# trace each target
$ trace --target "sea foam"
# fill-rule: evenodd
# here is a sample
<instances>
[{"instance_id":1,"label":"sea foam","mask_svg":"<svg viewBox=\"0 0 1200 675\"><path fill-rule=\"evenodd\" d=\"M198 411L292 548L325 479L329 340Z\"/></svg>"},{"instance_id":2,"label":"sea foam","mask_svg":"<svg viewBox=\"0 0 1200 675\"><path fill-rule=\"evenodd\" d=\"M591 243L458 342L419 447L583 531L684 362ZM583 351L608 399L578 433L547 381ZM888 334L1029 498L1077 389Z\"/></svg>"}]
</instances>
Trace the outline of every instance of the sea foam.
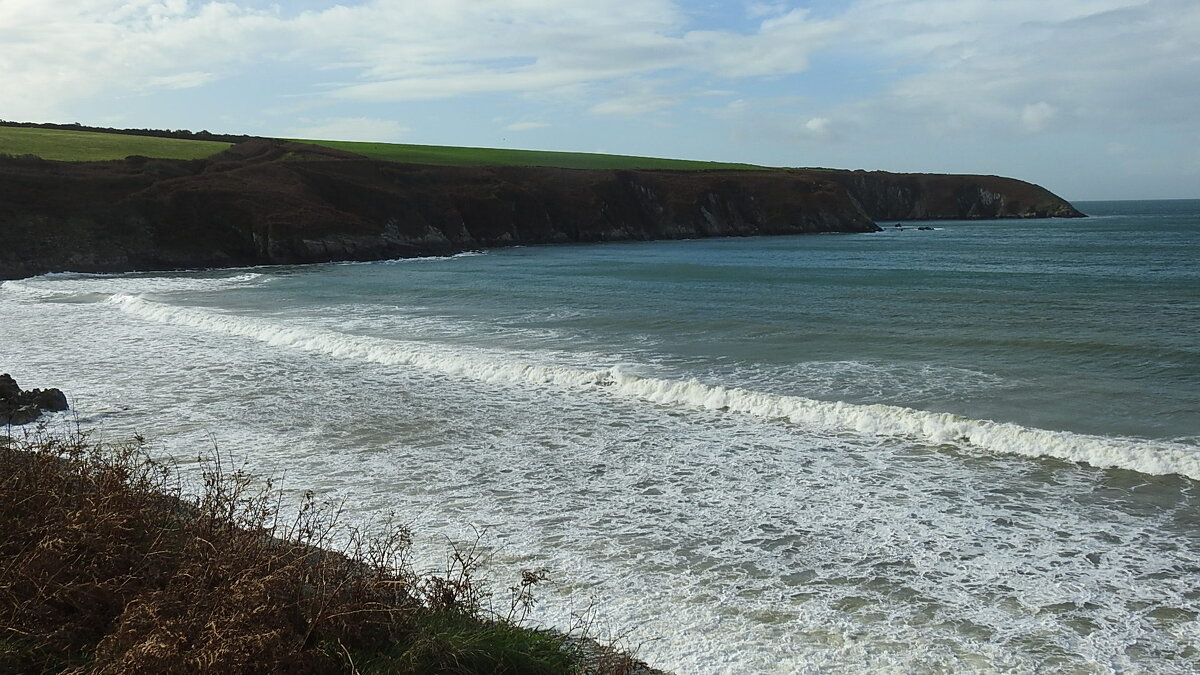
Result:
<instances>
[{"instance_id":1,"label":"sea foam","mask_svg":"<svg viewBox=\"0 0 1200 675\"><path fill-rule=\"evenodd\" d=\"M67 273L53 273L25 279L0 282L0 292L14 299L29 301L92 302L103 300L113 294L166 294L184 292L209 291L245 285L267 283L271 278L255 272L245 272L230 276L141 276Z\"/></svg>"},{"instance_id":2,"label":"sea foam","mask_svg":"<svg viewBox=\"0 0 1200 675\"><path fill-rule=\"evenodd\" d=\"M1200 481L1200 448L1188 443L1107 437L1033 428L1013 424L881 404L866 405L768 393L694 380L677 380L638 376L617 367L584 368L520 361L502 352L383 339L296 326L267 320L170 305L127 294L115 294L105 301L132 315L164 323L252 339L278 347L391 366L409 366L441 374L499 384L587 389L662 405L733 412L828 432L905 438L928 444L1036 457L1050 457L1105 468L1126 469L1154 475L1179 474Z\"/></svg>"}]
</instances>

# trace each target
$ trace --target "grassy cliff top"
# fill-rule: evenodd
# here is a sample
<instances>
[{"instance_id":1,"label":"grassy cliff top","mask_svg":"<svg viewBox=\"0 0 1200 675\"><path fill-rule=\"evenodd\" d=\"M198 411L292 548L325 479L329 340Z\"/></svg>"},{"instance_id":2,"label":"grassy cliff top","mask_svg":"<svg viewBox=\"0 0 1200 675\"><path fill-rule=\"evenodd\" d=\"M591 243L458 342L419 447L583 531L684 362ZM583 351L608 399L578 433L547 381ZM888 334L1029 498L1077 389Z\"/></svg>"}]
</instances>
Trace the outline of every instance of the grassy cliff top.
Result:
<instances>
[{"instance_id":1,"label":"grassy cliff top","mask_svg":"<svg viewBox=\"0 0 1200 675\"><path fill-rule=\"evenodd\" d=\"M464 147L299 139L288 139L350 152L380 160L408 163L461 166L536 166L579 169L656 169L701 170L729 169L740 170L759 170L767 168L750 164L670 159L590 153Z\"/></svg>"},{"instance_id":2,"label":"grassy cliff top","mask_svg":"<svg viewBox=\"0 0 1200 675\"><path fill-rule=\"evenodd\" d=\"M100 161L121 159L133 155L165 159L198 159L207 157L227 149L231 144L227 142L182 139L85 131L23 127L0 127L0 154L17 155L35 155L47 160L70 161Z\"/></svg>"},{"instance_id":3,"label":"grassy cliff top","mask_svg":"<svg viewBox=\"0 0 1200 675\"><path fill-rule=\"evenodd\" d=\"M582 169L760 170L767 167L745 164L590 153L485 148L304 139L287 139L349 152L374 159L394 162L451 166L533 166ZM230 147L231 142L141 135L136 132L108 133L92 129L82 130L0 125L0 154L17 156L34 155L48 160L67 161L102 161L123 159L132 155L163 159L198 159L211 156Z\"/></svg>"}]
</instances>

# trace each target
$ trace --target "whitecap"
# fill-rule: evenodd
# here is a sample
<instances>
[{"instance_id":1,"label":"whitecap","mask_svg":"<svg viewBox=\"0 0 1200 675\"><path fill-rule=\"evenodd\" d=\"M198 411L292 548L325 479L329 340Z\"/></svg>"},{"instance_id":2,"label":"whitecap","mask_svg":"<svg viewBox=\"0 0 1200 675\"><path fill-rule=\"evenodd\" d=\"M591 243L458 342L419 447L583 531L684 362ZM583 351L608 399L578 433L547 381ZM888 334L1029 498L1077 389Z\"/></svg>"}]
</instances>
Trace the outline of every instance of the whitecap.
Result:
<instances>
[{"instance_id":1,"label":"whitecap","mask_svg":"<svg viewBox=\"0 0 1200 675\"><path fill-rule=\"evenodd\" d=\"M452 348L300 327L263 319L169 305L126 294L116 294L107 300L123 311L149 320L253 339L277 347L390 366L409 366L448 376L509 385L589 389L666 406L725 411L834 433L907 438L931 445L1035 457L1050 457L1097 467L1125 469L1155 475L1178 474L1200 481L1200 448L1188 443L1109 437L1032 428L1014 424L882 404L859 404L769 393L699 381L638 376L621 367L580 368L552 363L524 362L500 351L465 348Z\"/></svg>"}]
</instances>

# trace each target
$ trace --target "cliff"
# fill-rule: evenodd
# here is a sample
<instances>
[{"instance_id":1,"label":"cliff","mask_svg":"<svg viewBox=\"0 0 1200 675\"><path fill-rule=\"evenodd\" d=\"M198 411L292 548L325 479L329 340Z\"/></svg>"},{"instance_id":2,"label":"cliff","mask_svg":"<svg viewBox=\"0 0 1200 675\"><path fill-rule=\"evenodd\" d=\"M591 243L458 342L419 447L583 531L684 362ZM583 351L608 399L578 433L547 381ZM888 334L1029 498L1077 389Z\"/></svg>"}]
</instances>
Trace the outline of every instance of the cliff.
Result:
<instances>
[{"instance_id":1,"label":"cliff","mask_svg":"<svg viewBox=\"0 0 1200 675\"><path fill-rule=\"evenodd\" d=\"M912 217L961 217L960 209L943 211L942 193L961 194L969 217L1008 215L1013 206L1048 215L1065 215L1071 206L1043 190L1038 202L1024 196L1025 184L976 184L980 177L921 177L913 188L899 175L897 198L883 180L858 183L858 173L805 170L725 171L576 170L530 167L462 167L397 164L305 144L253 139L205 160L164 160L135 157L113 162L54 162L25 158L0 158L0 280L63 270L98 272L382 259L436 254L503 245L744 235L876 231L872 217L897 218L896 211L908 211ZM994 188L1006 210L992 210Z\"/></svg>"},{"instance_id":2,"label":"cliff","mask_svg":"<svg viewBox=\"0 0 1200 675\"><path fill-rule=\"evenodd\" d=\"M1014 218L1086 217L1070 204L1040 186L1010 178L986 175L902 174L876 171L854 171L823 169L812 169L805 172L815 177L835 182L844 187L867 214L875 220L991 219Z\"/></svg>"}]
</instances>

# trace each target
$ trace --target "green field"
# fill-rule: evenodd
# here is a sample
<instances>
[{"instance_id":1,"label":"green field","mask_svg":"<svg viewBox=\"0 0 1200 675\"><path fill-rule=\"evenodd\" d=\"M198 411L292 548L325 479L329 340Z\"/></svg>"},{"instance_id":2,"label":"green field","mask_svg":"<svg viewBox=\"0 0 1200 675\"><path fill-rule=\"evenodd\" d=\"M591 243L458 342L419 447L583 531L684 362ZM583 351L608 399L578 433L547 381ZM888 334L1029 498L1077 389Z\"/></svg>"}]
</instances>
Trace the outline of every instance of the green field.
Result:
<instances>
[{"instance_id":1,"label":"green field","mask_svg":"<svg viewBox=\"0 0 1200 675\"><path fill-rule=\"evenodd\" d=\"M578 169L599 169L758 170L767 168L748 164L669 159L589 153L502 149L297 139L288 139L355 153L370 158L395 162L458 166L539 166ZM0 126L0 153L14 156L35 155L49 160L70 161L98 161L122 159L131 155L168 159L196 159L208 157L230 147L229 143L83 131Z\"/></svg>"},{"instance_id":2,"label":"green field","mask_svg":"<svg viewBox=\"0 0 1200 675\"><path fill-rule=\"evenodd\" d=\"M121 159L131 155L170 159L196 159L210 156L230 147L231 143L80 131L18 127L0 127L0 154L17 155L35 155L49 160L70 161L97 161Z\"/></svg>"},{"instance_id":3,"label":"green field","mask_svg":"<svg viewBox=\"0 0 1200 675\"><path fill-rule=\"evenodd\" d=\"M371 158L395 162L461 166L538 166L579 169L657 169L708 170L719 169L758 170L766 167L747 164L668 159L587 153L500 149L319 140L290 139L356 153Z\"/></svg>"}]
</instances>

